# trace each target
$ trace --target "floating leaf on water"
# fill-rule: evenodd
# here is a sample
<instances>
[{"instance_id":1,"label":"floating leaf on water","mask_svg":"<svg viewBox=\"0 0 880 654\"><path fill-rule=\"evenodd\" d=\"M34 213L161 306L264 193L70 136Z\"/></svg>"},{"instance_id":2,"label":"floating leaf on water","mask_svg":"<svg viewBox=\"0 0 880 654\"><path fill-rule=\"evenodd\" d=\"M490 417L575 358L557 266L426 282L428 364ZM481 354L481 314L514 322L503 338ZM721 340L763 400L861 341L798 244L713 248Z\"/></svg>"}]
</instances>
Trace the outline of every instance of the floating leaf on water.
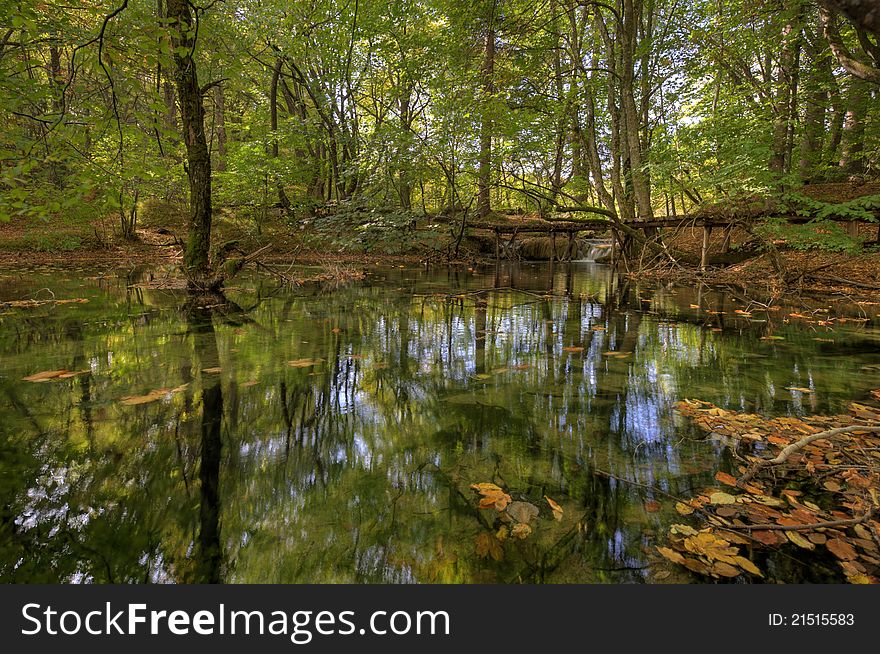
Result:
<instances>
[{"instance_id":1,"label":"floating leaf on water","mask_svg":"<svg viewBox=\"0 0 880 654\"><path fill-rule=\"evenodd\" d=\"M670 561L674 563L683 565L685 561L685 557L671 548L663 547L655 547L659 553L665 558Z\"/></svg>"},{"instance_id":2,"label":"floating leaf on water","mask_svg":"<svg viewBox=\"0 0 880 654\"><path fill-rule=\"evenodd\" d=\"M709 575L711 570L709 566L702 562L696 559L686 557L683 562L683 565L690 570L698 574L705 575Z\"/></svg>"},{"instance_id":3,"label":"floating leaf on water","mask_svg":"<svg viewBox=\"0 0 880 654\"><path fill-rule=\"evenodd\" d=\"M812 389L804 387L786 387L786 390L793 391L794 391L807 394L809 393L813 393L814 391Z\"/></svg>"},{"instance_id":4,"label":"floating leaf on water","mask_svg":"<svg viewBox=\"0 0 880 654\"><path fill-rule=\"evenodd\" d=\"M857 554L854 548L848 543L839 537L834 539L829 539L825 544L828 549L838 558L844 560L851 560L857 558Z\"/></svg>"},{"instance_id":5,"label":"floating leaf on water","mask_svg":"<svg viewBox=\"0 0 880 654\"><path fill-rule=\"evenodd\" d=\"M684 542L685 549L695 554L702 555L709 559L714 560L728 562L732 562L738 554L738 548L732 545L727 541L710 532L702 531L693 536L687 537Z\"/></svg>"},{"instance_id":6,"label":"floating leaf on water","mask_svg":"<svg viewBox=\"0 0 880 654\"><path fill-rule=\"evenodd\" d=\"M718 482L729 486L736 487L737 483L737 479L728 473L719 471L715 476L715 478Z\"/></svg>"},{"instance_id":7,"label":"floating leaf on water","mask_svg":"<svg viewBox=\"0 0 880 654\"><path fill-rule=\"evenodd\" d=\"M258 380L250 380L240 384L241 387L246 388L254 386L258 384Z\"/></svg>"},{"instance_id":8,"label":"floating leaf on water","mask_svg":"<svg viewBox=\"0 0 880 654\"><path fill-rule=\"evenodd\" d=\"M318 365L322 363L324 359L317 359L303 358L299 359L287 361L287 365L295 368L310 367Z\"/></svg>"},{"instance_id":9,"label":"floating leaf on water","mask_svg":"<svg viewBox=\"0 0 880 654\"><path fill-rule=\"evenodd\" d=\"M189 384L184 384L175 388L162 388L153 390L146 394L138 396L125 396L120 399L120 403L126 405L139 405L154 402L164 398L172 394L180 392L187 388Z\"/></svg>"},{"instance_id":10,"label":"floating leaf on water","mask_svg":"<svg viewBox=\"0 0 880 654\"><path fill-rule=\"evenodd\" d=\"M554 517L557 521L561 521L563 516L564 512L563 508L556 502L544 494L544 498L548 504L551 508Z\"/></svg>"},{"instance_id":11,"label":"floating leaf on water","mask_svg":"<svg viewBox=\"0 0 880 654\"><path fill-rule=\"evenodd\" d=\"M800 534L796 531L786 531L785 534L788 539L793 543L798 546L804 549L811 550L815 550L815 545Z\"/></svg>"},{"instance_id":12,"label":"floating leaf on water","mask_svg":"<svg viewBox=\"0 0 880 654\"><path fill-rule=\"evenodd\" d=\"M738 576L742 573L739 569L728 563L723 561L715 561L712 566L712 573L722 576L730 578Z\"/></svg>"},{"instance_id":13,"label":"floating leaf on water","mask_svg":"<svg viewBox=\"0 0 880 654\"><path fill-rule=\"evenodd\" d=\"M736 564L741 568L746 571L750 573L758 576L763 577L763 575L759 568L751 561L747 558L740 556L736 557Z\"/></svg>"},{"instance_id":14,"label":"floating leaf on water","mask_svg":"<svg viewBox=\"0 0 880 654\"><path fill-rule=\"evenodd\" d=\"M689 505L681 502L676 502L675 507L677 512L682 515L689 515L693 513L695 509Z\"/></svg>"},{"instance_id":15,"label":"floating leaf on water","mask_svg":"<svg viewBox=\"0 0 880 654\"><path fill-rule=\"evenodd\" d=\"M529 523L538 516L539 510L537 506L528 502L516 501L515 502L511 502L507 508L507 514L519 523Z\"/></svg>"},{"instance_id":16,"label":"floating leaf on water","mask_svg":"<svg viewBox=\"0 0 880 654\"><path fill-rule=\"evenodd\" d=\"M766 506L777 507L784 506L785 502L777 498L772 497L764 495L753 495L752 498L753 500L762 504Z\"/></svg>"},{"instance_id":17,"label":"floating leaf on water","mask_svg":"<svg viewBox=\"0 0 880 654\"><path fill-rule=\"evenodd\" d=\"M716 505L721 504L733 504L737 502L736 497L727 493L718 491L711 494L709 498L711 503Z\"/></svg>"},{"instance_id":18,"label":"floating leaf on water","mask_svg":"<svg viewBox=\"0 0 880 654\"><path fill-rule=\"evenodd\" d=\"M675 534L679 534L687 536L695 535L698 533L697 530L687 525L681 524L673 524L670 529L670 533Z\"/></svg>"},{"instance_id":19,"label":"floating leaf on water","mask_svg":"<svg viewBox=\"0 0 880 654\"><path fill-rule=\"evenodd\" d=\"M39 372L22 378L23 381L34 382L44 382L49 380L69 377L80 373L74 373L70 374L70 371L63 369L59 370L51 370Z\"/></svg>"},{"instance_id":20,"label":"floating leaf on water","mask_svg":"<svg viewBox=\"0 0 880 654\"><path fill-rule=\"evenodd\" d=\"M482 558L490 557L496 561L500 561L503 557L503 548L501 542L492 534L484 532L476 536L475 543L476 554Z\"/></svg>"},{"instance_id":21,"label":"floating leaf on water","mask_svg":"<svg viewBox=\"0 0 880 654\"><path fill-rule=\"evenodd\" d=\"M656 501L649 501L644 503L644 507L645 511L649 513L655 513L661 511L661 503Z\"/></svg>"},{"instance_id":22,"label":"floating leaf on water","mask_svg":"<svg viewBox=\"0 0 880 654\"><path fill-rule=\"evenodd\" d=\"M516 523L511 530L511 535L521 540L523 540L529 536L532 532L532 528L528 524L524 523Z\"/></svg>"},{"instance_id":23,"label":"floating leaf on water","mask_svg":"<svg viewBox=\"0 0 880 654\"><path fill-rule=\"evenodd\" d=\"M763 544L770 546L775 545L781 542L781 538L777 531L763 530L759 530L751 533L751 536Z\"/></svg>"},{"instance_id":24,"label":"floating leaf on water","mask_svg":"<svg viewBox=\"0 0 880 654\"><path fill-rule=\"evenodd\" d=\"M503 511L511 501L511 497L495 484L489 483L480 483L478 484L472 484L471 488L476 491L482 496L479 503L479 508L484 509L493 508L497 511Z\"/></svg>"},{"instance_id":25,"label":"floating leaf on water","mask_svg":"<svg viewBox=\"0 0 880 654\"><path fill-rule=\"evenodd\" d=\"M563 353L564 352L568 352L573 353L583 352L585 348L581 346L568 346L562 348Z\"/></svg>"},{"instance_id":26,"label":"floating leaf on water","mask_svg":"<svg viewBox=\"0 0 880 654\"><path fill-rule=\"evenodd\" d=\"M212 374L219 374L223 371L221 367L210 367L208 368L203 368L202 371L203 373Z\"/></svg>"}]
</instances>

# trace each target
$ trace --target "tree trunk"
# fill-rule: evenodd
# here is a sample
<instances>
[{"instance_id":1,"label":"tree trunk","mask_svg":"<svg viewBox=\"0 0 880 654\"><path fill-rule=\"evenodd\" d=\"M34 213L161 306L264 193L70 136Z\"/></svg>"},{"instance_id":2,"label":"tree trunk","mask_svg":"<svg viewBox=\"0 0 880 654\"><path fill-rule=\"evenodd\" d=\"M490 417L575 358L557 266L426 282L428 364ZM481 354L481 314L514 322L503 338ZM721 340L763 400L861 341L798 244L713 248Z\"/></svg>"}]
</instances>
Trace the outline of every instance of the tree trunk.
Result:
<instances>
[{"instance_id":1,"label":"tree trunk","mask_svg":"<svg viewBox=\"0 0 880 654\"><path fill-rule=\"evenodd\" d=\"M863 174L865 170L863 158L863 146L868 100L870 96L867 83L857 78L851 78L847 98L847 109L843 129L843 150L840 162L840 168L845 174L855 176Z\"/></svg>"},{"instance_id":2,"label":"tree trunk","mask_svg":"<svg viewBox=\"0 0 880 654\"><path fill-rule=\"evenodd\" d=\"M492 117L492 98L494 90L495 38L496 38L494 8L494 4L486 25L486 34L484 56L482 67L483 101L480 135L480 147L478 163L478 189L477 212L480 217L484 217L490 213L491 209L490 194L493 122Z\"/></svg>"},{"instance_id":3,"label":"tree trunk","mask_svg":"<svg viewBox=\"0 0 880 654\"><path fill-rule=\"evenodd\" d=\"M782 47L775 79L776 90L774 95L773 112L774 116L772 142L772 151L769 163L769 170L780 177L786 172L786 163L789 158L788 153L791 107L795 77L794 72L797 65L798 39L799 32L794 26L792 21L788 21L782 29Z\"/></svg>"},{"instance_id":4,"label":"tree trunk","mask_svg":"<svg viewBox=\"0 0 880 654\"><path fill-rule=\"evenodd\" d=\"M215 124L217 136L217 170L221 172L226 171L227 143L227 134L225 124L225 99L222 85L219 84L214 87L214 94Z\"/></svg>"},{"instance_id":5,"label":"tree trunk","mask_svg":"<svg viewBox=\"0 0 880 654\"><path fill-rule=\"evenodd\" d=\"M279 146L277 133L278 129L278 95L279 81L283 63L283 60L279 57L276 61L273 71L270 88L270 129L272 134L271 151L271 155L273 162L279 158ZM272 177L277 189L279 204L284 211L288 211L291 205L276 171L272 170Z\"/></svg>"},{"instance_id":6,"label":"tree trunk","mask_svg":"<svg viewBox=\"0 0 880 654\"><path fill-rule=\"evenodd\" d=\"M174 52L175 78L182 122L182 134L187 153L187 169L190 191L190 212L188 224L188 235L184 258L184 263L191 289L205 289L211 276L210 250L212 219L211 164L204 128L204 109L193 52L195 44L195 26L187 0L167 0L167 14Z\"/></svg>"}]
</instances>

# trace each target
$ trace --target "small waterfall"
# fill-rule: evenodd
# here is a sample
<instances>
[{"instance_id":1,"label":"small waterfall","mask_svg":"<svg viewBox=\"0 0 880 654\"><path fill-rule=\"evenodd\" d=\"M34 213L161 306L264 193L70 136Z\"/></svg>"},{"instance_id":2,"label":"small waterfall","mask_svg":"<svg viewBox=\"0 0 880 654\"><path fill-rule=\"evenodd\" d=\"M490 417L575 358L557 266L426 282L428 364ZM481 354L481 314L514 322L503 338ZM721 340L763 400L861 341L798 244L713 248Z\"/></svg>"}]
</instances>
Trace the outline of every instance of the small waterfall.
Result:
<instances>
[{"instance_id":1,"label":"small waterfall","mask_svg":"<svg viewBox=\"0 0 880 654\"><path fill-rule=\"evenodd\" d=\"M611 254L612 242L609 238L608 240L587 240L581 250L582 257L578 261L587 262L602 262L610 258Z\"/></svg>"}]
</instances>

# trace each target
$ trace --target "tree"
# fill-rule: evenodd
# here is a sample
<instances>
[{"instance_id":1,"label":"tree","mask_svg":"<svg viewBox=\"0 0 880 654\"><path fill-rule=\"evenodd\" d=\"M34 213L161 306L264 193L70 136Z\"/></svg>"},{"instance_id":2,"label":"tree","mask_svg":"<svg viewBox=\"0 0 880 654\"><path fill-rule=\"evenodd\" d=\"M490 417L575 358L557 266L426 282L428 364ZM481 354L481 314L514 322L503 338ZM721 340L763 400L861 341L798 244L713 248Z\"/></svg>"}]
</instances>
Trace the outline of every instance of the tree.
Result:
<instances>
[{"instance_id":1,"label":"tree","mask_svg":"<svg viewBox=\"0 0 880 654\"><path fill-rule=\"evenodd\" d=\"M182 123L182 135L187 154L186 172L189 180L190 206L184 262L191 288L209 290L220 283L219 278L213 278L210 256L212 217L211 162L205 134L205 116L203 95L213 84L203 87L199 85L196 62L194 56L197 44L198 28L187 0L166 0L175 69L175 79Z\"/></svg>"}]
</instances>

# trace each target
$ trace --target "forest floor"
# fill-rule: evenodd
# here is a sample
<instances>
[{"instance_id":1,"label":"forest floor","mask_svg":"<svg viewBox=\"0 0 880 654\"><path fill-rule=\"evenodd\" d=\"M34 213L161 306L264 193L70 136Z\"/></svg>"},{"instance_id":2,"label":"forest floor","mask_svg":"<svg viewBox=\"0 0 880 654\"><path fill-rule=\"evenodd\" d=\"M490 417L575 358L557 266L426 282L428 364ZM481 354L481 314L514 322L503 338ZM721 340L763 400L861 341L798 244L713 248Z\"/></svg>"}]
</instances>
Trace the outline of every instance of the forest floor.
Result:
<instances>
[{"instance_id":1,"label":"forest floor","mask_svg":"<svg viewBox=\"0 0 880 654\"><path fill-rule=\"evenodd\" d=\"M181 262L183 229L181 208L158 204L143 209L136 240L124 241L108 237L116 223L73 219L46 222L18 219L0 223L0 268L25 269L41 265L57 267L114 267ZM666 266L640 271L640 277L736 286L751 296L777 297L788 294L816 294L849 301L856 299L880 300L880 247L868 245L861 252L849 253L791 249L777 242L779 260L786 271L784 284L766 253L754 253L735 264L711 265L712 258L721 256L725 232L717 228L712 234L709 247L710 265L703 273L692 267ZM329 266L415 265L432 256L416 246L407 247L405 229L391 254L378 247L369 252L343 251L328 236L315 234L306 224L298 228L274 217L259 224L222 209L215 219L215 242L220 243L235 238L244 253L272 245L260 257L266 263ZM841 202L865 195L880 195L880 182L857 184L818 184L799 188L799 193L825 201ZM667 245L698 260L702 238L702 228L686 228L663 236ZM464 242L460 263L473 264L490 259L478 239ZM742 229L734 229L729 242L734 252L753 238ZM877 241L878 225L862 224L859 237L867 243Z\"/></svg>"}]
</instances>

